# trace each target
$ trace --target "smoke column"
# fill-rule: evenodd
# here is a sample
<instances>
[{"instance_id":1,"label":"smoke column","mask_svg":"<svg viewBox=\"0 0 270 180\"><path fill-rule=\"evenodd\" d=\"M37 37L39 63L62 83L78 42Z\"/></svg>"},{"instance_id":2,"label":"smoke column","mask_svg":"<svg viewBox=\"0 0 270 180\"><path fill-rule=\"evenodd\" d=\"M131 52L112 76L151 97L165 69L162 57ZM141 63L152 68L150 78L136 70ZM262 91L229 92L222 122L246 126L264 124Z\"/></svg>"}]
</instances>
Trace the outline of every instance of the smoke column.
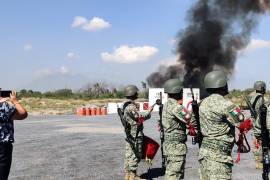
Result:
<instances>
[{"instance_id":1,"label":"smoke column","mask_svg":"<svg viewBox=\"0 0 270 180\"><path fill-rule=\"evenodd\" d=\"M165 81L171 78L178 78L182 79L186 87L191 86L201 88L202 87L202 81L206 73L215 69L220 69L224 71L229 75L233 73L238 51L245 48L249 43L251 34L257 24L260 15L263 14L270 9L270 0L198 0L188 12L188 24L187 28L178 34L178 42L176 50L179 55L177 64L168 67L164 66L159 67L159 70L150 75L147 79L147 81L150 87L162 87Z\"/></svg>"}]
</instances>

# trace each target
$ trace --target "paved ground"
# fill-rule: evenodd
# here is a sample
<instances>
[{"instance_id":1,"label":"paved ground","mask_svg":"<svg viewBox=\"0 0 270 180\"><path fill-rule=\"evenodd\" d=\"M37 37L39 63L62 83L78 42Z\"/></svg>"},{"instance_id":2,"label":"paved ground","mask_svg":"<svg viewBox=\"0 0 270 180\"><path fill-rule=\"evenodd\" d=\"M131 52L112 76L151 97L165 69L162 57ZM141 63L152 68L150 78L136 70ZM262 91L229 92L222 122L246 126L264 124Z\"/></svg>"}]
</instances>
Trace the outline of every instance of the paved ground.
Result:
<instances>
[{"instance_id":1,"label":"paved ground","mask_svg":"<svg viewBox=\"0 0 270 180\"><path fill-rule=\"evenodd\" d=\"M29 117L28 120L15 122L15 131L16 141L14 145L14 152L10 180L69 180L73 179L80 180L119 180L123 179L123 158L124 136L122 127L118 118L115 114L110 116L88 117L66 116L57 116ZM252 159L252 153L241 155L241 163L233 168L233 180L260 180L261 172L254 169L254 163ZM186 167L186 174L185 179L192 180L198 179L198 164L197 159L198 147L188 143L189 150ZM159 133L156 129L156 121L159 117L155 113L152 119L146 122L144 131L146 135L159 141ZM149 174L152 179L164 179L159 169L160 165L160 151L156 158ZM141 162L139 170L139 174L146 178L148 166Z\"/></svg>"}]
</instances>

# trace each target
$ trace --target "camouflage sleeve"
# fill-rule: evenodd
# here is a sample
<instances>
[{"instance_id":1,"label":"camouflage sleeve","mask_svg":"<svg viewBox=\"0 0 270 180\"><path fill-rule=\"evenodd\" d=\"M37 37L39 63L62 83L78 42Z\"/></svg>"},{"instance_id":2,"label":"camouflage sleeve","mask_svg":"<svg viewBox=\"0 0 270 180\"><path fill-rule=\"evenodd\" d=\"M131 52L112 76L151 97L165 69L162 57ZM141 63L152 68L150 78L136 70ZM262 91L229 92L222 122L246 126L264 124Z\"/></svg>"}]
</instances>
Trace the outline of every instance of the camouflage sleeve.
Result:
<instances>
[{"instance_id":1,"label":"camouflage sleeve","mask_svg":"<svg viewBox=\"0 0 270 180\"><path fill-rule=\"evenodd\" d=\"M268 106L267 115L267 128L269 132L269 137L270 135L270 105Z\"/></svg>"},{"instance_id":2,"label":"camouflage sleeve","mask_svg":"<svg viewBox=\"0 0 270 180\"><path fill-rule=\"evenodd\" d=\"M256 138L260 139L261 135L261 127L259 115L260 112L259 109L262 104L262 101L261 101L257 103L256 106L256 110L258 114L258 117L256 119L255 118L253 122L254 126L253 129L253 133ZM267 112L267 121L269 118L269 110ZM261 97L260 99L262 100ZM269 107L267 108L269 109ZM261 105L258 105L259 104Z\"/></svg>"},{"instance_id":3,"label":"camouflage sleeve","mask_svg":"<svg viewBox=\"0 0 270 180\"><path fill-rule=\"evenodd\" d=\"M137 121L139 117L143 117L145 121L146 120L151 118L151 114L150 111L142 112L143 113L139 112L139 110L136 106L135 104L131 104L127 106L126 110L130 117L135 121Z\"/></svg>"},{"instance_id":4,"label":"camouflage sleeve","mask_svg":"<svg viewBox=\"0 0 270 180\"><path fill-rule=\"evenodd\" d=\"M257 138L261 136L261 128L259 115L260 111L260 108L263 103L263 101L262 97L260 97L257 102L255 106L255 110L258 114L258 117L255 119L253 119L254 128L253 129L253 133L256 138L257 136Z\"/></svg>"},{"instance_id":5,"label":"camouflage sleeve","mask_svg":"<svg viewBox=\"0 0 270 180\"><path fill-rule=\"evenodd\" d=\"M151 113L148 109L147 111L141 112L140 115L145 119L143 120L147 120L151 118Z\"/></svg>"},{"instance_id":6,"label":"camouflage sleeve","mask_svg":"<svg viewBox=\"0 0 270 180\"><path fill-rule=\"evenodd\" d=\"M244 116L240 108L234 104L233 103L229 103L229 105L226 109L225 115L226 115L228 122L232 125L236 127L239 127L241 122L243 122L245 117Z\"/></svg>"},{"instance_id":7,"label":"camouflage sleeve","mask_svg":"<svg viewBox=\"0 0 270 180\"><path fill-rule=\"evenodd\" d=\"M259 132L261 128L260 119L260 114L259 116L260 111L259 110L257 119L254 119L253 124L254 122L254 129L257 129L255 130ZM269 110L267 113L267 120L269 117Z\"/></svg>"},{"instance_id":8,"label":"camouflage sleeve","mask_svg":"<svg viewBox=\"0 0 270 180\"><path fill-rule=\"evenodd\" d=\"M260 126L259 121L256 121L254 122L253 133L256 138L259 138L261 135L261 124Z\"/></svg>"},{"instance_id":9,"label":"camouflage sleeve","mask_svg":"<svg viewBox=\"0 0 270 180\"><path fill-rule=\"evenodd\" d=\"M189 112L187 111L183 105L177 105L172 111L172 113L176 118L182 122L186 123L186 125L191 116Z\"/></svg>"},{"instance_id":10,"label":"camouflage sleeve","mask_svg":"<svg viewBox=\"0 0 270 180\"><path fill-rule=\"evenodd\" d=\"M256 113L257 112L259 112L259 110L262 104L263 104L263 100L262 97L260 97L257 102L255 106Z\"/></svg>"},{"instance_id":11,"label":"camouflage sleeve","mask_svg":"<svg viewBox=\"0 0 270 180\"><path fill-rule=\"evenodd\" d=\"M257 137L257 138L261 137L261 128L260 119L258 118L254 123L253 132L255 137ZM268 105L267 110L267 128L270 134L270 105Z\"/></svg>"}]
</instances>

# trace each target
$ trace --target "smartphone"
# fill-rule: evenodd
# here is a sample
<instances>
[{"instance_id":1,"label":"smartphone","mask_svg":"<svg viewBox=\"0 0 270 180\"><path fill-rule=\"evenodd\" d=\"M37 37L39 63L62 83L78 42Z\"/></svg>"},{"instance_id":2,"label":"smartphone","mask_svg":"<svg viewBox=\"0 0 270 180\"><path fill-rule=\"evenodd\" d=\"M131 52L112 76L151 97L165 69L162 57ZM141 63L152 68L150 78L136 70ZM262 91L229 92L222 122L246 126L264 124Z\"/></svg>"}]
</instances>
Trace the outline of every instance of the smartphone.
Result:
<instances>
[{"instance_id":1,"label":"smartphone","mask_svg":"<svg viewBox=\"0 0 270 180\"><path fill-rule=\"evenodd\" d=\"M0 93L0 97L10 97L10 94L13 92L10 90L1 90Z\"/></svg>"}]
</instances>

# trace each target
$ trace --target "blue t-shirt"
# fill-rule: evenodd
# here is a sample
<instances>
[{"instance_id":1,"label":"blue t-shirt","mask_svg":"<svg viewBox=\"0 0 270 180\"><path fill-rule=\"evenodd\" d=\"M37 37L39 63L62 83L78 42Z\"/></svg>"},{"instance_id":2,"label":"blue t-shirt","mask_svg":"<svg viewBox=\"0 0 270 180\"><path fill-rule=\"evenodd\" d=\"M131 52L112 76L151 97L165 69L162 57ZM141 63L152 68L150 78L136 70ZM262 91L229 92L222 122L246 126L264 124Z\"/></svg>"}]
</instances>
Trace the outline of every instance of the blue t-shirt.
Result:
<instances>
[{"instance_id":1,"label":"blue t-shirt","mask_svg":"<svg viewBox=\"0 0 270 180\"><path fill-rule=\"evenodd\" d=\"M0 143L3 142L7 142L11 143L14 142L14 127L13 120L11 119L13 114L14 114L16 109L15 108L14 106L10 105L6 102L2 102L4 103L0 103Z\"/></svg>"}]
</instances>

